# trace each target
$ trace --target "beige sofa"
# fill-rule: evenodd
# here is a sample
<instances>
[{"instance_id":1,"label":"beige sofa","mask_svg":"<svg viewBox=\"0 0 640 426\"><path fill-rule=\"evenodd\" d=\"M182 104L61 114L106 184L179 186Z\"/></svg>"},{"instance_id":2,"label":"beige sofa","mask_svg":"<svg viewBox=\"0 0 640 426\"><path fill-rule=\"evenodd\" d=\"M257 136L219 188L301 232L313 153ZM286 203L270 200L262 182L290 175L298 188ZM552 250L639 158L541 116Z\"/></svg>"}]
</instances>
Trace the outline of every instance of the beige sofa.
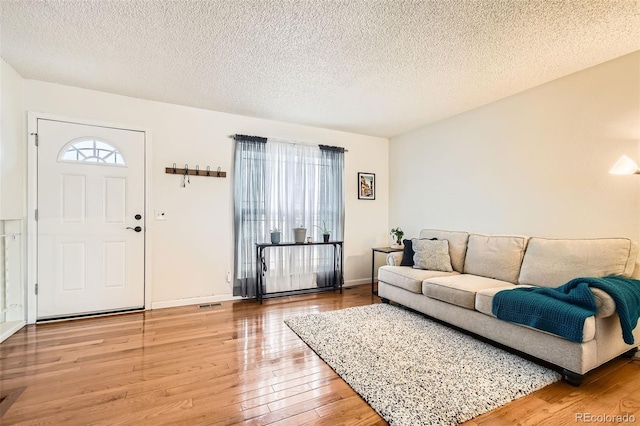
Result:
<instances>
[{"instance_id":1,"label":"beige sofa","mask_svg":"<svg viewBox=\"0 0 640 426\"><path fill-rule=\"evenodd\" d=\"M566 381L578 386L587 372L622 354L633 354L634 347L624 343L620 324L613 299L601 290L593 289L598 307L597 314L587 319L583 331L583 342L577 343L544 331L498 319L492 313L492 298L498 291L524 285L548 287L557 287L576 277L600 277L611 275L631 277L634 271L638 252L637 244L626 238L586 239L554 239L518 236L485 235L462 232L425 229L420 232L420 239L448 240L452 272L417 269L410 266L399 266L403 253L392 253L387 258L387 264L378 270L378 294L385 303L392 301L485 338L561 367ZM633 330L636 346L640 341L640 325Z\"/></svg>"}]
</instances>

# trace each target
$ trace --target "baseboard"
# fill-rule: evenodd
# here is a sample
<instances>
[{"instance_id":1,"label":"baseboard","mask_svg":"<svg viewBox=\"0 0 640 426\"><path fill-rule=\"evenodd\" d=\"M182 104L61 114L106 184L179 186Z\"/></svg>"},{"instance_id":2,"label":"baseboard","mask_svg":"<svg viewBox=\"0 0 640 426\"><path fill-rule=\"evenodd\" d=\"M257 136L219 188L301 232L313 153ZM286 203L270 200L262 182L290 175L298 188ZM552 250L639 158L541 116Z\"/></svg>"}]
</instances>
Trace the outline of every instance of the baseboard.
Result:
<instances>
[{"instance_id":1,"label":"baseboard","mask_svg":"<svg viewBox=\"0 0 640 426\"><path fill-rule=\"evenodd\" d=\"M243 297L233 296L230 294L223 294L219 295L189 298L152 302L151 305L151 309L159 309L183 306L205 304L210 303L244 299ZM366 279L361 279L345 281L343 287L351 287L364 284L370 284L371 282L370 278L364 278Z\"/></svg>"},{"instance_id":2,"label":"baseboard","mask_svg":"<svg viewBox=\"0 0 640 426\"><path fill-rule=\"evenodd\" d=\"M364 279L349 280L344 282L343 286L346 287L350 287L365 284L371 284L371 278L362 278Z\"/></svg>"},{"instance_id":3,"label":"baseboard","mask_svg":"<svg viewBox=\"0 0 640 426\"><path fill-rule=\"evenodd\" d=\"M192 305L207 304L207 303L220 302L234 300L240 300L244 298L238 296L234 296L231 294L219 294L221 295L206 296L189 298L177 299L173 300L152 302L151 305L151 309L159 309Z\"/></svg>"},{"instance_id":4,"label":"baseboard","mask_svg":"<svg viewBox=\"0 0 640 426\"><path fill-rule=\"evenodd\" d=\"M26 325L26 321L13 321L7 322L0 323L0 343L1 343L16 332Z\"/></svg>"}]
</instances>

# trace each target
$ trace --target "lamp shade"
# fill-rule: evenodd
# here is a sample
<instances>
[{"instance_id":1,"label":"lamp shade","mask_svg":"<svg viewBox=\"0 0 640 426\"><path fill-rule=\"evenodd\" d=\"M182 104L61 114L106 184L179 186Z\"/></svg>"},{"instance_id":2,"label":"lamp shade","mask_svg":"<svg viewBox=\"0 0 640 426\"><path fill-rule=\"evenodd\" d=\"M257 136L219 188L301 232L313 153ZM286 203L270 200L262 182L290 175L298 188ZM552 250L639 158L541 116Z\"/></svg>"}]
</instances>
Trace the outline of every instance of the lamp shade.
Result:
<instances>
[{"instance_id":1,"label":"lamp shade","mask_svg":"<svg viewBox=\"0 0 640 426\"><path fill-rule=\"evenodd\" d=\"M610 174L623 175L630 175L640 173L638 166L631 158L626 155L619 158L609 172Z\"/></svg>"}]
</instances>

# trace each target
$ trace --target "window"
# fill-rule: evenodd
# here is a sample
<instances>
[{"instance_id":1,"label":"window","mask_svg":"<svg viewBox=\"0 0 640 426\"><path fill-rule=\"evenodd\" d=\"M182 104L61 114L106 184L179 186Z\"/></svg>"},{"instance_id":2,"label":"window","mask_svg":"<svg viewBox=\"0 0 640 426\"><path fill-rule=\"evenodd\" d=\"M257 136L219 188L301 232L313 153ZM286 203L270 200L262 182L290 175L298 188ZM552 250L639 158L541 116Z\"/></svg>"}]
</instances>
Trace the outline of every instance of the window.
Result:
<instances>
[{"instance_id":1,"label":"window","mask_svg":"<svg viewBox=\"0 0 640 426\"><path fill-rule=\"evenodd\" d=\"M255 279L258 272L255 267L255 243L269 242L271 229L277 228L282 230L282 242L293 242L293 229L301 226L307 229L307 235L317 241L322 239L322 227L331 230L332 240L342 240L344 219L344 150L340 148L304 145L261 138L236 136L236 151L234 181L235 278L234 285L234 295L248 297L255 296ZM285 248L272 251L272 257L267 260L265 278L267 285L266 293L329 286L333 260L332 247L317 247L290 251Z\"/></svg>"},{"instance_id":2,"label":"window","mask_svg":"<svg viewBox=\"0 0 640 426\"><path fill-rule=\"evenodd\" d=\"M90 137L84 137L75 140L65 146L59 156L59 161L66 162L80 162L106 164L120 166L125 166L126 164L122 154L114 147L105 141L98 138Z\"/></svg>"}]
</instances>

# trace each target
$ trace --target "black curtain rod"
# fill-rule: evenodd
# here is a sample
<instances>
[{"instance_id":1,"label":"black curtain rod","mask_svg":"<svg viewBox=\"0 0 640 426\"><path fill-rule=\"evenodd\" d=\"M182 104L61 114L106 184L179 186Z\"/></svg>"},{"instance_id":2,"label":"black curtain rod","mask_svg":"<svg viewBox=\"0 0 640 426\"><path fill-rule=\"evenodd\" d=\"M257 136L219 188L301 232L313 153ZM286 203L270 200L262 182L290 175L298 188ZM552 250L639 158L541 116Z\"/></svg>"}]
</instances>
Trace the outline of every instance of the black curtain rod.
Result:
<instances>
[{"instance_id":1,"label":"black curtain rod","mask_svg":"<svg viewBox=\"0 0 640 426\"><path fill-rule=\"evenodd\" d=\"M251 142L260 142L265 143L267 142L267 138L257 136L243 135L239 134L235 134L230 137L234 139L239 139Z\"/></svg>"},{"instance_id":2,"label":"black curtain rod","mask_svg":"<svg viewBox=\"0 0 640 426\"><path fill-rule=\"evenodd\" d=\"M324 145L318 145L321 150L337 152L345 152L348 151L341 147Z\"/></svg>"},{"instance_id":3,"label":"black curtain rod","mask_svg":"<svg viewBox=\"0 0 640 426\"><path fill-rule=\"evenodd\" d=\"M236 134L229 137L235 140L239 140L237 139L253 142L258 142L267 143L268 138L257 136ZM316 145L322 150L341 152L348 152L348 150L344 148L335 146L331 146L320 144ZM296 144L295 142L283 141L279 141L284 143ZM311 143L307 145L312 145Z\"/></svg>"}]
</instances>

